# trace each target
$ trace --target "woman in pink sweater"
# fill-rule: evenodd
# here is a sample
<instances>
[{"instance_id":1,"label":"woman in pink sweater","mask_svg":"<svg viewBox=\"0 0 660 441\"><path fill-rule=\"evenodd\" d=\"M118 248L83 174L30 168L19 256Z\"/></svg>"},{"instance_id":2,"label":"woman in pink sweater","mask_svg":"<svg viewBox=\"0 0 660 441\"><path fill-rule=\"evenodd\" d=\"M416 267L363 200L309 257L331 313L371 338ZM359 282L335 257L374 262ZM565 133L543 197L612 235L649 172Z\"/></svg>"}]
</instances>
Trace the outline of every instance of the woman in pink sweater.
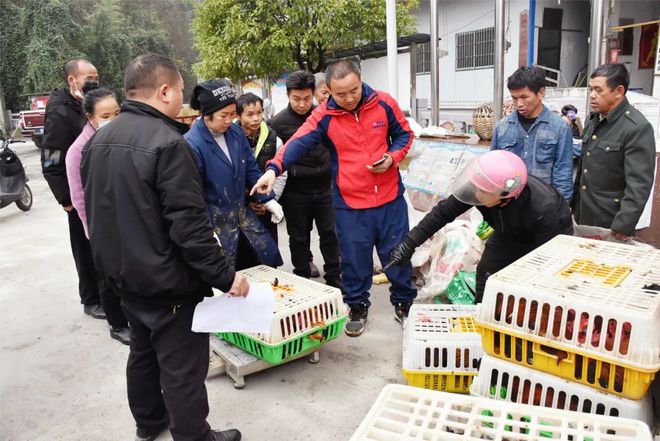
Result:
<instances>
[{"instance_id":1,"label":"woman in pink sweater","mask_svg":"<svg viewBox=\"0 0 660 441\"><path fill-rule=\"evenodd\" d=\"M82 186L80 169L82 149L95 132L116 117L119 113L119 107L113 92L106 88L84 89L83 109L88 122L79 136L69 148L66 157L66 169L72 204L81 220L87 237L89 238L83 188ZM108 323L110 327L110 336L124 344L130 344L130 326L121 308L119 297L114 294L107 281L99 278L99 292Z\"/></svg>"},{"instance_id":2,"label":"woman in pink sweater","mask_svg":"<svg viewBox=\"0 0 660 441\"><path fill-rule=\"evenodd\" d=\"M68 149L66 157L66 168L71 197L72 204L81 219L87 238L89 238L83 188L82 186L80 169L82 149L95 132L116 117L119 113L119 105L112 91L106 88L98 88L86 92L83 101L83 108L88 121L80 135Z\"/></svg>"}]
</instances>

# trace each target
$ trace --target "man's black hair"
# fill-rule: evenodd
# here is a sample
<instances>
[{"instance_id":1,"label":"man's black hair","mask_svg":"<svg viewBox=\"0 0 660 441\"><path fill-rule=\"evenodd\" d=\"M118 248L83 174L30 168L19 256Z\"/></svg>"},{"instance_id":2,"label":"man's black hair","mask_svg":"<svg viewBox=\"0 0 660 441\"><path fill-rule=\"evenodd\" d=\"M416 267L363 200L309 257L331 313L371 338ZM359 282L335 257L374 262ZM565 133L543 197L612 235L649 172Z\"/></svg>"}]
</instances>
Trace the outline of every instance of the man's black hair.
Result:
<instances>
[{"instance_id":1,"label":"man's black hair","mask_svg":"<svg viewBox=\"0 0 660 441\"><path fill-rule=\"evenodd\" d=\"M361 74L360 69L356 62L351 60L340 60L330 64L327 68L325 73L326 81L327 85L329 86L332 79L340 80L351 74L355 74L359 80L361 78Z\"/></svg>"},{"instance_id":2,"label":"man's black hair","mask_svg":"<svg viewBox=\"0 0 660 441\"><path fill-rule=\"evenodd\" d=\"M91 64L87 59L83 58L77 58L69 61L64 65L64 77L65 81L68 81L68 76L76 74L78 70L79 64L84 62Z\"/></svg>"},{"instance_id":3,"label":"man's black hair","mask_svg":"<svg viewBox=\"0 0 660 441\"><path fill-rule=\"evenodd\" d=\"M313 93L315 90L315 77L311 72L303 70L299 70L291 73L286 80L286 88L287 94L292 90L300 90L311 89Z\"/></svg>"},{"instance_id":4,"label":"man's black hair","mask_svg":"<svg viewBox=\"0 0 660 441\"><path fill-rule=\"evenodd\" d=\"M523 66L515 71L507 80L507 87L510 91L515 90L524 89L525 87L529 88L532 92L537 93L546 86L545 75L543 69L535 66Z\"/></svg>"},{"instance_id":5,"label":"man's black hair","mask_svg":"<svg viewBox=\"0 0 660 441\"><path fill-rule=\"evenodd\" d=\"M624 65L619 63L608 63L597 67L590 76L590 78L605 77L607 85L610 89L615 89L621 84L624 88L624 93L627 93L630 81L630 76L628 71Z\"/></svg>"},{"instance_id":6,"label":"man's black hair","mask_svg":"<svg viewBox=\"0 0 660 441\"><path fill-rule=\"evenodd\" d=\"M86 113L92 115L94 114L96 104L102 100L108 97L115 97L114 93L110 89L106 88L98 88L98 86L94 88L87 88L87 90L84 90L83 108Z\"/></svg>"},{"instance_id":7,"label":"man's black hair","mask_svg":"<svg viewBox=\"0 0 660 441\"><path fill-rule=\"evenodd\" d=\"M238 97L236 102L237 108L237 114L240 116L243 112L245 107L251 105L258 103L260 104L263 110L263 100L257 95L253 93L249 92Z\"/></svg>"},{"instance_id":8,"label":"man's black hair","mask_svg":"<svg viewBox=\"0 0 660 441\"><path fill-rule=\"evenodd\" d=\"M149 53L140 55L131 61L125 71L124 80L124 87L127 97L132 97L141 91L146 92L152 92L163 84L167 84L172 85L176 84L180 77L179 69L173 60L166 56L158 54Z\"/></svg>"}]
</instances>

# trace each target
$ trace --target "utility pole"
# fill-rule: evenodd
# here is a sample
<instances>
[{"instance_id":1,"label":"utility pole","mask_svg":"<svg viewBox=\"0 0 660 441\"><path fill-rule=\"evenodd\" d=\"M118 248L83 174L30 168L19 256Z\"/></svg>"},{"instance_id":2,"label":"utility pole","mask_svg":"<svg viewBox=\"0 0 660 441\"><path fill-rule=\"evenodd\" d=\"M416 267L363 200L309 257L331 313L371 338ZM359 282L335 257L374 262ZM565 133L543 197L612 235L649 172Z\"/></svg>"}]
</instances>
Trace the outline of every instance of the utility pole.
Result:
<instances>
[{"instance_id":1,"label":"utility pole","mask_svg":"<svg viewBox=\"0 0 660 441\"><path fill-rule=\"evenodd\" d=\"M605 62L606 52L605 48L606 44L605 26L609 15L609 0L592 0L591 16L590 29L587 79L597 67ZM591 110L588 89L587 87L586 107L585 116L589 114Z\"/></svg>"},{"instance_id":2,"label":"utility pole","mask_svg":"<svg viewBox=\"0 0 660 441\"><path fill-rule=\"evenodd\" d=\"M504 78L504 62L505 40L505 4L504 0L495 0L495 23L494 54L494 80L493 113L494 124L498 122L502 117Z\"/></svg>"},{"instance_id":3,"label":"utility pole","mask_svg":"<svg viewBox=\"0 0 660 441\"><path fill-rule=\"evenodd\" d=\"M438 9L437 0L430 0L431 22L430 50L431 88L431 119L430 126L439 126L439 73L438 40Z\"/></svg>"},{"instance_id":4,"label":"utility pole","mask_svg":"<svg viewBox=\"0 0 660 441\"><path fill-rule=\"evenodd\" d=\"M398 101L398 83L397 50L396 12L396 0L386 0L386 23L387 45L388 84L389 92L394 99Z\"/></svg>"}]
</instances>

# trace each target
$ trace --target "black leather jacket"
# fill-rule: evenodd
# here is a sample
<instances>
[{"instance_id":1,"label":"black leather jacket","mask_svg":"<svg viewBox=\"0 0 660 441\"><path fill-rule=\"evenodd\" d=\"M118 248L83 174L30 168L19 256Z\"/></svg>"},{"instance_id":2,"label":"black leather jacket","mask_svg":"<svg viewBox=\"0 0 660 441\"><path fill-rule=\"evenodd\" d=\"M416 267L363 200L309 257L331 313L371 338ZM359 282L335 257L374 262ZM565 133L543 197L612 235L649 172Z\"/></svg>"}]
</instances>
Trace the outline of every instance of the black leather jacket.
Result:
<instances>
[{"instance_id":1,"label":"black leather jacket","mask_svg":"<svg viewBox=\"0 0 660 441\"><path fill-rule=\"evenodd\" d=\"M512 242L531 245L535 248L548 241L558 234L572 234L572 220L569 206L565 199L552 187L534 176L529 176L526 187L518 198L511 201L506 205L493 207L476 206L484 218L495 231L494 234ZM406 241L414 247L421 245L437 231L473 207L461 202L452 195L447 199L440 202L432 209L408 235Z\"/></svg>"},{"instance_id":2,"label":"black leather jacket","mask_svg":"<svg viewBox=\"0 0 660 441\"><path fill-rule=\"evenodd\" d=\"M208 221L201 180L192 151L182 135L189 127L173 120L146 104L134 101L127 101L122 105L121 114L107 126L99 130L83 149L81 170L93 258L98 270L118 294L130 300L158 304L178 305L198 302L205 296L211 295L211 286L226 291L231 287L235 273L213 236L213 231Z\"/></svg>"},{"instance_id":3,"label":"black leather jacket","mask_svg":"<svg viewBox=\"0 0 660 441\"><path fill-rule=\"evenodd\" d=\"M58 203L64 206L71 205L70 192L66 172L65 158L69 148L81 133L86 122L81 103L74 98L67 90L58 88L52 91L45 109L44 134L41 153L42 169L43 175Z\"/></svg>"}]
</instances>

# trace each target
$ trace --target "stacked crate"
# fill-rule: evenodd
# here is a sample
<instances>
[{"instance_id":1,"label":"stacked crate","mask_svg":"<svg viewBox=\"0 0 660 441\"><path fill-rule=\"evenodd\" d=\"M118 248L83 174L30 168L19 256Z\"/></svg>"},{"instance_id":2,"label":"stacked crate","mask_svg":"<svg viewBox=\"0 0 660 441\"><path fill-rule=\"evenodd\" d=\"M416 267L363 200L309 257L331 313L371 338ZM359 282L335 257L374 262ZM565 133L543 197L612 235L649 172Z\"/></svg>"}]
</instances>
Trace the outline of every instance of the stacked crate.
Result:
<instances>
[{"instance_id":1,"label":"stacked crate","mask_svg":"<svg viewBox=\"0 0 660 441\"><path fill-rule=\"evenodd\" d=\"M470 305L413 304L404 325L403 348L403 373L409 385L419 387L450 392L467 393L477 372L482 353L481 338L476 329L474 319L477 307Z\"/></svg>"},{"instance_id":2,"label":"stacked crate","mask_svg":"<svg viewBox=\"0 0 660 441\"><path fill-rule=\"evenodd\" d=\"M473 393L493 398L598 414L623 415L649 421L648 400L645 396L656 373L660 368L660 251L569 236L559 236L490 277L487 282L483 301L476 314L476 323L483 340L484 351L492 357L484 357L479 374L472 387Z\"/></svg>"},{"instance_id":3,"label":"stacked crate","mask_svg":"<svg viewBox=\"0 0 660 441\"><path fill-rule=\"evenodd\" d=\"M271 330L268 334L256 333L223 332L216 334L221 338L261 359L273 364L280 364L298 357L314 350L323 344L337 337L341 332L348 317L348 308L344 303L339 289L300 277L269 267L263 265L240 271L251 284L267 282L271 284L276 298L276 303Z\"/></svg>"}]
</instances>

